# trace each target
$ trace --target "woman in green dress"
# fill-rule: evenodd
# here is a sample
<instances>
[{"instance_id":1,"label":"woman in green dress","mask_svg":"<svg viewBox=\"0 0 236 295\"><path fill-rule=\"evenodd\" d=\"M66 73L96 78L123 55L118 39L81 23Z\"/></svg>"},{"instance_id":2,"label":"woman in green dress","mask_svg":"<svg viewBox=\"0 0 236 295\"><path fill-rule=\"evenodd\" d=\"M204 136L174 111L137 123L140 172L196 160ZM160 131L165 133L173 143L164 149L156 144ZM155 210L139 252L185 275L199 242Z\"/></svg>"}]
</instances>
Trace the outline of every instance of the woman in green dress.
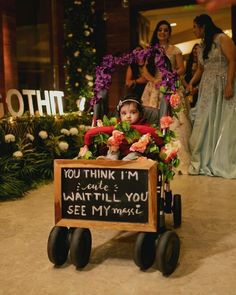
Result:
<instances>
[{"instance_id":1,"label":"woman in green dress","mask_svg":"<svg viewBox=\"0 0 236 295\"><path fill-rule=\"evenodd\" d=\"M232 41L221 29L216 26L208 15L203 14L194 18L194 25L193 30L197 38L202 38L202 45L199 60L199 65L195 74L189 84L189 90L191 91L193 85L201 78L199 86L199 92L194 123L190 139L191 163L189 169L189 173L193 175L200 175L220 176L226 178L236 178L236 149L236 90L235 67L235 46Z\"/></svg>"}]
</instances>

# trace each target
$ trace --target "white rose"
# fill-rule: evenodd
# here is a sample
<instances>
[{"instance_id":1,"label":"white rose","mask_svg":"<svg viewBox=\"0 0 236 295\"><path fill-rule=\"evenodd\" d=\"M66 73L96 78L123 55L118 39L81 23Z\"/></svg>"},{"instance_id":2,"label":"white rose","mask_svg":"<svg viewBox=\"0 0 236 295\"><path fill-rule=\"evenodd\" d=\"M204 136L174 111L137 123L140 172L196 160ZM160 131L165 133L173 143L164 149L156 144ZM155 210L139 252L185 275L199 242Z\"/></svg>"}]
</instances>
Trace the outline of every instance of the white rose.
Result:
<instances>
[{"instance_id":1,"label":"white rose","mask_svg":"<svg viewBox=\"0 0 236 295\"><path fill-rule=\"evenodd\" d=\"M61 141L61 143L60 141L58 145L60 150L64 152L68 150L69 146L69 144L67 142L63 141Z\"/></svg>"},{"instance_id":2,"label":"white rose","mask_svg":"<svg viewBox=\"0 0 236 295\"><path fill-rule=\"evenodd\" d=\"M80 52L78 50L74 52L74 57L78 57L80 54Z\"/></svg>"},{"instance_id":3,"label":"white rose","mask_svg":"<svg viewBox=\"0 0 236 295\"><path fill-rule=\"evenodd\" d=\"M5 141L6 143L15 142L15 136L12 134L8 134L6 135L5 136Z\"/></svg>"},{"instance_id":4,"label":"white rose","mask_svg":"<svg viewBox=\"0 0 236 295\"><path fill-rule=\"evenodd\" d=\"M26 138L33 142L34 140L34 136L32 134L28 133L26 134Z\"/></svg>"},{"instance_id":5,"label":"white rose","mask_svg":"<svg viewBox=\"0 0 236 295\"><path fill-rule=\"evenodd\" d=\"M93 76L87 74L86 76L85 74L85 78L90 81L94 80L93 79Z\"/></svg>"},{"instance_id":6,"label":"white rose","mask_svg":"<svg viewBox=\"0 0 236 295\"><path fill-rule=\"evenodd\" d=\"M22 152L18 150L19 151L17 151L13 153L13 157L18 158L22 158L23 157L23 153Z\"/></svg>"},{"instance_id":7,"label":"white rose","mask_svg":"<svg viewBox=\"0 0 236 295\"><path fill-rule=\"evenodd\" d=\"M70 134L69 130L64 128L62 128L60 132L65 135L69 136Z\"/></svg>"},{"instance_id":8,"label":"white rose","mask_svg":"<svg viewBox=\"0 0 236 295\"><path fill-rule=\"evenodd\" d=\"M89 36L90 35L90 31L86 30L85 29L84 34L85 36Z\"/></svg>"},{"instance_id":9,"label":"white rose","mask_svg":"<svg viewBox=\"0 0 236 295\"><path fill-rule=\"evenodd\" d=\"M72 129L71 127L69 131L72 136L77 135L79 134L77 133L79 133L77 128L76 127L72 127Z\"/></svg>"},{"instance_id":10,"label":"white rose","mask_svg":"<svg viewBox=\"0 0 236 295\"><path fill-rule=\"evenodd\" d=\"M46 131L42 130L43 131L40 131L38 135L40 136L38 137L41 137L43 139L47 139L48 137L48 133Z\"/></svg>"}]
</instances>

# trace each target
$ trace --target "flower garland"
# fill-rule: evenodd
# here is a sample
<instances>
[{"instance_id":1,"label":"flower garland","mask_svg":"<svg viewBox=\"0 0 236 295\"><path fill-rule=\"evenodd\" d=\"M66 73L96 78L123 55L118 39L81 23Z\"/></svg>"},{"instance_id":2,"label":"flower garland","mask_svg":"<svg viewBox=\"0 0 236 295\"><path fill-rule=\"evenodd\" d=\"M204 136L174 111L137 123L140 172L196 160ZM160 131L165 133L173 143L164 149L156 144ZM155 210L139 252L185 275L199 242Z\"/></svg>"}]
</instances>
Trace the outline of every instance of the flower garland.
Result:
<instances>
[{"instance_id":1,"label":"flower garland","mask_svg":"<svg viewBox=\"0 0 236 295\"><path fill-rule=\"evenodd\" d=\"M173 120L170 116L163 116L161 122L161 130L155 127L155 133L160 139L158 144L150 133L142 134L137 130L131 127L128 122L119 122L114 117L109 120L105 115L102 122L100 119L98 123L97 133L93 138L93 140L89 147L85 145L80 150L77 159L95 159L101 155L100 152L106 153L107 149L109 149L113 152L117 152L120 146L124 141L130 144L130 151L142 153L142 157L137 158L141 160L149 158L156 161L159 169L163 176L163 182L172 180L175 173L172 168L179 166L178 152L180 145L179 141L175 138L175 134L169 127ZM100 131L99 128L105 126L115 126L111 136Z\"/></svg>"},{"instance_id":2,"label":"flower garland","mask_svg":"<svg viewBox=\"0 0 236 295\"><path fill-rule=\"evenodd\" d=\"M94 96L91 98L90 103L93 106L99 102L102 98L102 90L108 90L111 84L112 80L112 74L115 70L115 67L119 65L128 65L132 63L136 63L140 60L147 60L150 56L154 56L155 65L157 69L161 72L162 76L162 80L160 84L156 85L165 96L169 102L171 95L176 93L176 90L179 86L179 81L176 71L173 72L167 69L166 60L166 56L163 48L158 45L158 44L152 47L150 46L145 49L134 49L131 53L125 54L119 57L110 55L105 56L102 61L101 65L96 67L96 77L94 87ZM175 110L177 111L177 107L175 106Z\"/></svg>"}]
</instances>

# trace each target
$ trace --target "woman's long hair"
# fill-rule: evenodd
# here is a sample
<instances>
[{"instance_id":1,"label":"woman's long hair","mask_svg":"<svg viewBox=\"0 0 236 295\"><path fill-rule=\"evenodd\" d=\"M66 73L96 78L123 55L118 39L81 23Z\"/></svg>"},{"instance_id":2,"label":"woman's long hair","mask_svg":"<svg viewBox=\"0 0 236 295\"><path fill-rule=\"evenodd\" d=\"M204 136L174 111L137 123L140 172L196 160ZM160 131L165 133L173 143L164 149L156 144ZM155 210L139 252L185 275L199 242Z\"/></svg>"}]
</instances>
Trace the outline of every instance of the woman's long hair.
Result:
<instances>
[{"instance_id":1,"label":"woman's long hair","mask_svg":"<svg viewBox=\"0 0 236 295\"><path fill-rule=\"evenodd\" d=\"M221 29L215 25L210 16L206 14L202 14L196 17L195 17L194 21L200 28L204 28L204 39L203 37L204 44L203 55L203 59L207 59L210 51L211 50L214 39L214 35L219 33L223 33L222 29Z\"/></svg>"},{"instance_id":2,"label":"woman's long hair","mask_svg":"<svg viewBox=\"0 0 236 295\"><path fill-rule=\"evenodd\" d=\"M195 43L190 54L189 53L189 57L187 61L186 66L185 78L186 82L188 82L189 83L192 77L192 69L194 61L194 50L195 48L201 46L197 43Z\"/></svg>"},{"instance_id":3,"label":"woman's long hair","mask_svg":"<svg viewBox=\"0 0 236 295\"><path fill-rule=\"evenodd\" d=\"M169 35L171 35L172 29L169 22L165 20L162 20L158 22L154 31L150 42L150 46L154 46L157 44L159 44L159 40L157 36L157 33L161 25L165 25L168 27L169 31ZM152 74L154 76L156 72L155 59L155 55L152 55L149 59L148 61L147 68L151 75ZM172 71L172 68L171 63L168 57L166 55L164 56L165 60L165 64L166 68L170 71Z\"/></svg>"}]
</instances>

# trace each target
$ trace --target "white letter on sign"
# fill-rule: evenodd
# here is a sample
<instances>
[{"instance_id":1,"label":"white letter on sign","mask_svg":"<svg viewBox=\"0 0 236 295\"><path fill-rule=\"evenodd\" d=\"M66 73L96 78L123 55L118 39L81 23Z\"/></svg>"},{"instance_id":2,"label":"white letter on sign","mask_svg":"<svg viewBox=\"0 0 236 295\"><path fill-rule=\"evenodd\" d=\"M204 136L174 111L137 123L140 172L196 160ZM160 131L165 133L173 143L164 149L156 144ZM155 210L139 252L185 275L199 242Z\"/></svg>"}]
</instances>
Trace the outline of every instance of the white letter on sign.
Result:
<instances>
[{"instance_id":1,"label":"white letter on sign","mask_svg":"<svg viewBox=\"0 0 236 295\"><path fill-rule=\"evenodd\" d=\"M6 101L8 108L8 109L12 116L17 117L19 117L23 115L24 111L24 105L23 98L19 91L16 89L9 89L7 93ZM18 104L19 106L18 111L16 111L13 109L12 102L12 96L14 95L16 96L18 100ZM14 105L15 107L15 104Z\"/></svg>"}]
</instances>

